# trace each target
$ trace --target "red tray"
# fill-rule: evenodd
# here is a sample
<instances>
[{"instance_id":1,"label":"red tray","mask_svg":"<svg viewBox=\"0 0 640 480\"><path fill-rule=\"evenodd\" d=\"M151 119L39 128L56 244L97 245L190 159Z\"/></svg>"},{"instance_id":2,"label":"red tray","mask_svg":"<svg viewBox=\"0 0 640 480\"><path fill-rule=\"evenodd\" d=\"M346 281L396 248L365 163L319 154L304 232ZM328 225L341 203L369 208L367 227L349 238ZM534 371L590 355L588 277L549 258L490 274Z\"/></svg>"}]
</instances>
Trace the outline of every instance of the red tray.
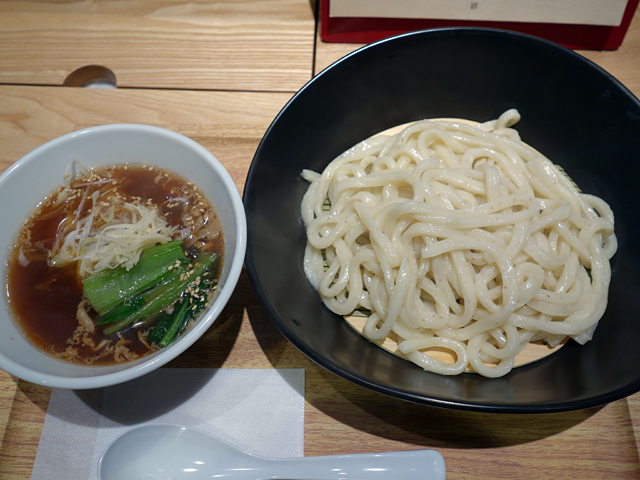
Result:
<instances>
[{"instance_id":1,"label":"red tray","mask_svg":"<svg viewBox=\"0 0 640 480\"><path fill-rule=\"evenodd\" d=\"M546 39L572 49L603 50L615 50L621 45L640 0L629 0L620 25L615 27L609 26L541 23L508 22L470 21L423 19L375 18L353 17L329 17L329 0L321 0L321 39L327 42L346 43L369 43L406 32L433 28L457 26L468 26L496 28L515 31Z\"/></svg>"}]
</instances>

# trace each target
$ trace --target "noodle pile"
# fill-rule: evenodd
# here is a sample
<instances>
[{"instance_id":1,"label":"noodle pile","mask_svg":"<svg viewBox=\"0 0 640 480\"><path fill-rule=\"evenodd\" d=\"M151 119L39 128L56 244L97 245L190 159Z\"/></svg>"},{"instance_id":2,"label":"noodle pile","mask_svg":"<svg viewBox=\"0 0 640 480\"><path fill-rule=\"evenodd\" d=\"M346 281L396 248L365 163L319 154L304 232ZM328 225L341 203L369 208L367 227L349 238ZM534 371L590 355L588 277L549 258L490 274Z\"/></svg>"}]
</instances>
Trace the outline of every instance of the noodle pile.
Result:
<instances>
[{"instance_id":1,"label":"noodle pile","mask_svg":"<svg viewBox=\"0 0 640 480\"><path fill-rule=\"evenodd\" d=\"M356 309L368 311L362 334L378 344L391 336L397 344L397 354L432 372L453 376L469 369L489 378L503 376L513 368L515 356L531 342L543 342L553 347L570 337L582 344L589 341L606 308L610 273L609 260L617 250L613 213L603 199L580 192L569 178L546 158L520 141L518 133L512 127L521 118L516 110L509 110L493 121L473 126L464 121L418 121L392 136L376 136L353 147L330 163L321 175L305 169L302 176L311 183L300 207L308 238L304 262L305 273L329 309L342 316L351 315ZM441 361L432 352L447 351L454 362Z\"/></svg>"}]
</instances>

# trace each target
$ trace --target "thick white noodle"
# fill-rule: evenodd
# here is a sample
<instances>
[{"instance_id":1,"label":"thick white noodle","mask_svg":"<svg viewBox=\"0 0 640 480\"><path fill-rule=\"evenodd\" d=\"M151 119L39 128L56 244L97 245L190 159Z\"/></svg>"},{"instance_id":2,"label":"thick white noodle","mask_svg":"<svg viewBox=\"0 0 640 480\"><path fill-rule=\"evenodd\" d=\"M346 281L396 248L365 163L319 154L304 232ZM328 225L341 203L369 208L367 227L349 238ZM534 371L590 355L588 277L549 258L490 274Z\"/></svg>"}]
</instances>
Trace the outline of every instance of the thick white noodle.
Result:
<instances>
[{"instance_id":1,"label":"thick white noodle","mask_svg":"<svg viewBox=\"0 0 640 480\"><path fill-rule=\"evenodd\" d=\"M358 144L331 162L322 174L304 170L303 177L311 183L301 205L308 238L304 262L305 273L329 309L342 316L360 308L371 312L362 333L375 342L394 334L399 354L427 370L442 374L458 374L468 369L490 378L505 375L513 368L515 356L531 341L543 341L554 347L569 336L582 344L589 341L606 307L610 274L609 260L617 249L611 208L601 199L581 193L559 167L522 142L512 127L521 118L516 110L508 110L496 120L475 126L463 121L418 121L392 136L377 136ZM448 350L455 362L445 362L428 355L431 350Z\"/></svg>"}]
</instances>

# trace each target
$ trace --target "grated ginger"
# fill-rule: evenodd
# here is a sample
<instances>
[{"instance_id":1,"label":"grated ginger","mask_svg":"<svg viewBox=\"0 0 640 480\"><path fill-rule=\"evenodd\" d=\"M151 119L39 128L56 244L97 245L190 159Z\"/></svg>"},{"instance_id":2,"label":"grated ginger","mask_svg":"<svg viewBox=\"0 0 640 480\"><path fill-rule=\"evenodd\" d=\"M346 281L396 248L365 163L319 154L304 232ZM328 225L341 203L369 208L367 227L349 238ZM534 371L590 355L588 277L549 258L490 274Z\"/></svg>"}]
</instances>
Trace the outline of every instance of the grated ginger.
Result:
<instances>
[{"instance_id":1,"label":"grated ginger","mask_svg":"<svg viewBox=\"0 0 640 480\"><path fill-rule=\"evenodd\" d=\"M93 205L90 215L75 222L75 229L67 234L52 263L58 266L79 260L79 274L84 277L103 270L122 266L129 270L138 262L142 250L156 244L170 241L175 232L159 214L157 210L144 205L122 202L119 206L119 217L105 224L104 216L113 217L113 209L101 213L101 205L97 202L98 196L97 190L91 197ZM96 228L96 224L102 224L101 228Z\"/></svg>"}]
</instances>

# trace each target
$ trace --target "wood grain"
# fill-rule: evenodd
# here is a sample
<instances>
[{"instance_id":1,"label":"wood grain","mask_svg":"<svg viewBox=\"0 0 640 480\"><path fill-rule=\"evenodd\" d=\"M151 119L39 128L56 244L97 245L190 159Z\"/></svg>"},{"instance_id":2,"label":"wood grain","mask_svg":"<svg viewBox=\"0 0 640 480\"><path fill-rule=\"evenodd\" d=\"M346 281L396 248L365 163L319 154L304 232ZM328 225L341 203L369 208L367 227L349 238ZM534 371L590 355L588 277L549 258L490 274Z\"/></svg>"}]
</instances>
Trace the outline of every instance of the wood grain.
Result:
<instances>
[{"instance_id":1,"label":"wood grain","mask_svg":"<svg viewBox=\"0 0 640 480\"><path fill-rule=\"evenodd\" d=\"M313 63L314 21L313 10L308 0L196 0L188 2L169 0L118 0L74 1L51 0L47 1L0 1L0 83L15 84L62 85L66 77L76 69L90 65L99 65L113 71L119 87L203 89L294 92L311 78Z\"/></svg>"},{"instance_id":2,"label":"wood grain","mask_svg":"<svg viewBox=\"0 0 640 480\"><path fill-rule=\"evenodd\" d=\"M202 140L211 151L230 171L240 188L244 187L244 178L259 142L270 123L291 96L287 93L233 92L202 92L171 90L144 90L122 89L112 90L25 86L0 86L0 154L0 170L4 171L8 166L33 149L52 139L80 128L109 123L140 123L168 127L184 125L186 129L196 125L190 132L198 140ZM197 125L207 125L207 139L200 138Z\"/></svg>"},{"instance_id":3,"label":"wood grain","mask_svg":"<svg viewBox=\"0 0 640 480\"><path fill-rule=\"evenodd\" d=\"M0 171L5 169L29 151L55 137L84 127L108 123L133 122L162 126L184 134L203 144L226 165L241 192L256 146L274 117L315 66L316 71L358 46L319 44L314 58L311 5L305 0L168 1L48 1L0 2L0 84L0 153ZM268 368L304 368L306 373L305 416L305 456L428 448L437 448L446 458L448 479L640 479L640 393L598 408L551 415L494 415L432 408L390 398L355 385L314 364L281 335L261 307L245 271L222 315L200 340L164 368L181 367ZM0 370L0 479L29 480L52 389L28 384ZM589 52L585 53L635 92L639 94L640 22L638 14L621 49L616 52ZM120 86L168 87L164 90L123 88L116 90L94 90L33 85L60 85L70 71L89 62L102 63L115 71ZM218 89L214 91L188 91L194 89Z\"/></svg>"}]
</instances>

